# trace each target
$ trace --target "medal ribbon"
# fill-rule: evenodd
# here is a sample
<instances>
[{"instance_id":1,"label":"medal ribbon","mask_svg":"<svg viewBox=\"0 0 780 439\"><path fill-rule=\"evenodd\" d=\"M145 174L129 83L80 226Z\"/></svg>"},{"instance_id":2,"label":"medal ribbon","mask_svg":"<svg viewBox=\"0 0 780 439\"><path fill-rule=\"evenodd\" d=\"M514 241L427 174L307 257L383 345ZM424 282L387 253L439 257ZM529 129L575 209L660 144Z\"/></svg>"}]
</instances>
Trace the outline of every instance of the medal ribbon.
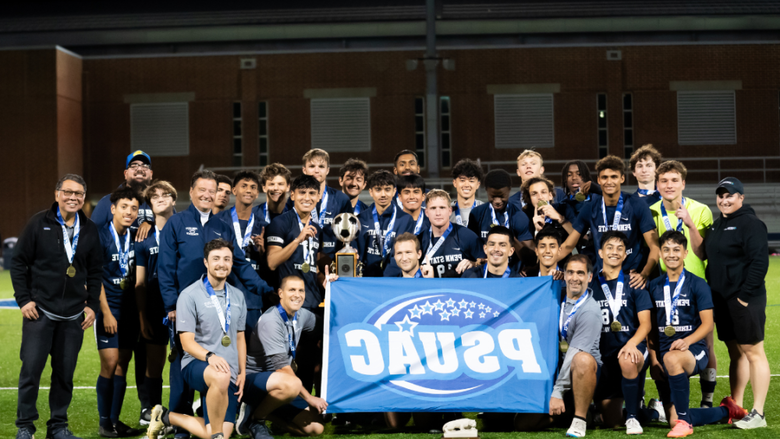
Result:
<instances>
[{"instance_id":1,"label":"medal ribbon","mask_svg":"<svg viewBox=\"0 0 780 439\"><path fill-rule=\"evenodd\" d=\"M661 206L661 212L664 224L667 231L672 230L671 222L667 214L664 204L662 199ZM683 231L683 222L679 219L677 219L677 225L675 230L681 232ZM684 206L685 204L685 200L684 196L681 200L681 205Z\"/></svg>"},{"instance_id":2,"label":"medal ribbon","mask_svg":"<svg viewBox=\"0 0 780 439\"><path fill-rule=\"evenodd\" d=\"M616 230L622 216L622 212L624 205L624 201L623 194L621 193L615 212L612 225L613 226L609 226L607 220L606 207L605 202L602 196L602 212L604 223L608 230Z\"/></svg>"},{"instance_id":3,"label":"medal ribbon","mask_svg":"<svg viewBox=\"0 0 780 439\"><path fill-rule=\"evenodd\" d=\"M319 224L320 228L324 228L324 224L325 210L327 205L329 194L326 188L322 198L320 202L320 209L318 214L316 207L311 213L313 220Z\"/></svg>"},{"instance_id":4,"label":"medal ribbon","mask_svg":"<svg viewBox=\"0 0 780 439\"><path fill-rule=\"evenodd\" d=\"M130 234L129 230L126 230L125 237L124 251L120 244L120 240L117 232L112 221L110 224L110 229L116 245L118 252L120 269L124 278L127 276L129 268L129 256Z\"/></svg>"},{"instance_id":5,"label":"medal ribbon","mask_svg":"<svg viewBox=\"0 0 780 439\"><path fill-rule=\"evenodd\" d=\"M72 265L75 256L80 232L80 220L77 212L75 217L73 243L71 244L66 224L62 216L58 205L57 210L57 220L61 225L63 233L63 240L65 251L70 265Z\"/></svg>"},{"instance_id":6,"label":"medal ribbon","mask_svg":"<svg viewBox=\"0 0 780 439\"><path fill-rule=\"evenodd\" d=\"M309 260L312 254L313 246L313 238L307 238L308 246L303 246L303 256L304 262L308 263L312 266L314 262ZM295 208L292 209L295 213L298 221L297 222L299 226L299 231L303 231L304 227L305 227L300 217Z\"/></svg>"},{"instance_id":7,"label":"medal ribbon","mask_svg":"<svg viewBox=\"0 0 780 439\"><path fill-rule=\"evenodd\" d=\"M397 207L393 205L393 214L389 224L387 230L384 234L382 232L378 214L375 204L372 212L374 223L374 229L377 241L382 250L382 256L383 260L390 252L389 248L390 244L390 237L394 227L397 213Z\"/></svg>"},{"instance_id":8,"label":"medal ribbon","mask_svg":"<svg viewBox=\"0 0 780 439\"><path fill-rule=\"evenodd\" d=\"M656 191L657 193L657 188L653 188L655 189L638 189L638 193L645 196L653 195Z\"/></svg>"},{"instance_id":9,"label":"medal ribbon","mask_svg":"<svg viewBox=\"0 0 780 439\"><path fill-rule=\"evenodd\" d=\"M203 279L203 283L212 302L217 312L221 327L226 335L229 335L229 332L231 320L231 304L229 296L229 290L226 283L224 288L226 304L226 309L224 312L217 296L212 286L209 281L206 275Z\"/></svg>"},{"instance_id":10,"label":"medal ribbon","mask_svg":"<svg viewBox=\"0 0 780 439\"><path fill-rule=\"evenodd\" d=\"M239 248L243 254L245 253L244 249L252 243L251 238L251 234L255 219L254 215L250 213L250 219L248 223L242 240L241 235L240 224L235 206L231 210L231 215L234 229Z\"/></svg>"},{"instance_id":11,"label":"medal ribbon","mask_svg":"<svg viewBox=\"0 0 780 439\"><path fill-rule=\"evenodd\" d=\"M443 244L453 229L452 223L450 223L448 228L442 236L440 236L436 244L432 246L433 242L433 226L429 231L429 243L428 248L426 252L424 260L424 264L430 264L430 257L434 255Z\"/></svg>"},{"instance_id":12,"label":"medal ribbon","mask_svg":"<svg viewBox=\"0 0 780 439\"><path fill-rule=\"evenodd\" d=\"M422 269L418 269L414 276L414 278L422 278L423 276L421 270Z\"/></svg>"},{"instance_id":13,"label":"medal ribbon","mask_svg":"<svg viewBox=\"0 0 780 439\"><path fill-rule=\"evenodd\" d=\"M685 278L685 270L683 270L674 291L674 296L670 298L670 283L668 274L667 274L664 287L664 297L666 320L666 324L667 326L671 325L671 318L677 307L677 301L680 295Z\"/></svg>"},{"instance_id":14,"label":"medal ribbon","mask_svg":"<svg viewBox=\"0 0 780 439\"><path fill-rule=\"evenodd\" d=\"M462 226L463 225L463 221L461 215L458 203L456 200L455 205L455 219L457 224ZM474 204L472 206L472 210L475 208L477 203L475 198Z\"/></svg>"},{"instance_id":15,"label":"medal ribbon","mask_svg":"<svg viewBox=\"0 0 780 439\"><path fill-rule=\"evenodd\" d=\"M599 281L602 289L607 300L608 305L613 315L613 321L617 321L620 310L622 307L622 301L624 285L624 274L621 270L617 280L615 296L613 297L607 282L603 276L603 272L599 274Z\"/></svg>"},{"instance_id":16,"label":"medal ribbon","mask_svg":"<svg viewBox=\"0 0 780 439\"><path fill-rule=\"evenodd\" d=\"M353 213L356 215L358 215L360 212L361 211L360 202L358 201L353 209Z\"/></svg>"},{"instance_id":17,"label":"medal ribbon","mask_svg":"<svg viewBox=\"0 0 780 439\"><path fill-rule=\"evenodd\" d=\"M418 235L420 233L422 225L423 225L424 217L425 215L422 209L421 210L418 219L417 219L415 227L413 233L414 235Z\"/></svg>"},{"instance_id":18,"label":"medal ribbon","mask_svg":"<svg viewBox=\"0 0 780 439\"><path fill-rule=\"evenodd\" d=\"M508 265L507 267L501 278L508 278L511 272L511 270ZM487 262L484 266L483 273L483 278L487 278L488 272L488 265Z\"/></svg>"},{"instance_id":19,"label":"medal ribbon","mask_svg":"<svg viewBox=\"0 0 780 439\"><path fill-rule=\"evenodd\" d=\"M265 222L268 224L270 224L270 218L268 206L268 204L267 202L263 204L263 209Z\"/></svg>"},{"instance_id":20,"label":"medal ribbon","mask_svg":"<svg viewBox=\"0 0 780 439\"><path fill-rule=\"evenodd\" d=\"M292 357L295 359L296 355L295 330L298 318L297 311L294 315L292 322L290 322L287 313L284 309L281 304L277 304L277 308L286 327L287 327L288 339L289 344Z\"/></svg>"},{"instance_id":21,"label":"medal ribbon","mask_svg":"<svg viewBox=\"0 0 780 439\"><path fill-rule=\"evenodd\" d=\"M564 322L564 319L566 299L562 302L559 321L559 330L562 341L567 339L569 325L574 316L578 310L586 301L590 294L591 293L587 292L576 301L572 309Z\"/></svg>"},{"instance_id":22,"label":"medal ribbon","mask_svg":"<svg viewBox=\"0 0 780 439\"><path fill-rule=\"evenodd\" d=\"M160 232L159 227L158 229L156 225L155 228L155 232L154 230L155 238L158 246L159 248L160 242Z\"/></svg>"},{"instance_id":23,"label":"medal ribbon","mask_svg":"<svg viewBox=\"0 0 780 439\"><path fill-rule=\"evenodd\" d=\"M508 228L509 228L509 217L508 212L506 209L504 212L504 223L502 224L499 223L496 217L496 212L491 202L490 207L492 218L492 224L498 225L502 225Z\"/></svg>"}]
</instances>

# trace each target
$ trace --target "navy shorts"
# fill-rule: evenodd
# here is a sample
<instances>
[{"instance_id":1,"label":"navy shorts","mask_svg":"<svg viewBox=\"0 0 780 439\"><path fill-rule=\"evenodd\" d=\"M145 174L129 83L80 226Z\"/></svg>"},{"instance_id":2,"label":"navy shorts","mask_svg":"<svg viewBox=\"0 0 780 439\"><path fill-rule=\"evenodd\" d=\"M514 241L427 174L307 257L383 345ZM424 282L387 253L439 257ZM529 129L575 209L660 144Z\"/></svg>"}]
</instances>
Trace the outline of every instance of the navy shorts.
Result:
<instances>
[{"instance_id":1,"label":"navy shorts","mask_svg":"<svg viewBox=\"0 0 780 439\"><path fill-rule=\"evenodd\" d=\"M100 310L96 316L94 327L95 336L98 350L113 348L116 349L135 349L137 343L139 339L140 329L139 319L137 314L125 312L123 318L120 312L112 309L112 314L117 321L117 332L113 334L108 334L105 330L103 319L103 314Z\"/></svg>"},{"instance_id":2,"label":"navy shorts","mask_svg":"<svg viewBox=\"0 0 780 439\"><path fill-rule=\"evenodd\" d=\"M276 372L270 371L253 373L247 375L244 390L244 402L251 406L258 406L267 395L267 382L271 375ZM297 396L294 400L287 404L278 408L272 412L272 415L285 421L290 422L299 414L308 408L308 404L302 397Z\"/></svg>"},{"instance_id":3,"label":"navy shorts","mask_svg":"<svg viewBox=\"0 0 780 439\"><path fill-rule=\"evenodd\" d=\"M616 354L608 357L602 357L602 365L598 382L594 394L594 401L599 402L605 400L619 398L623 398L622 381L622 371ZM648 352L645 343L642 343L636 347L643 353L644 357L643 368L639 375L644 377L644 373L649 365L647 358Z\"/></svg>"},{"instance_id":4,"label":"navy shorts","mask_svg":"<svg viewBox=\"0 0 780 439\"><path fill-rule=\"evenodd\" d=\"M689 351L694 355L695 361L695 365L692 374L689 376L697 375L707 367L708 363L708 354L706 344L698 341L696 344L689 346ZM659 393L659 398L663 401L671 401L669 384L668 379L664 381L656 381L656 386ZM663 366L663 357L666 353L665 351L658 360Z\"/></svg>"},{"instance_id":5,"label":"navy shorts","mask_svg":"<svg viewBox=\"0 0 780 439\"><path fill-rule=\"evenodd\" d=\"M208 389L204 377L204 370L208 367L208 363L200 360L195 359L182 369L182 375L185 382L193 389L198 391L203 396L207 395ZM238 395L234 395L238 391L238 387L231 381L228 392L229 403L226 412L224 422L235 423L238 406ZM209 424L208 413L204 397L202 399L204 408L203 413L206 424ZM246 385L244 391L246 393Z\"/></svg>"}]
</instances>

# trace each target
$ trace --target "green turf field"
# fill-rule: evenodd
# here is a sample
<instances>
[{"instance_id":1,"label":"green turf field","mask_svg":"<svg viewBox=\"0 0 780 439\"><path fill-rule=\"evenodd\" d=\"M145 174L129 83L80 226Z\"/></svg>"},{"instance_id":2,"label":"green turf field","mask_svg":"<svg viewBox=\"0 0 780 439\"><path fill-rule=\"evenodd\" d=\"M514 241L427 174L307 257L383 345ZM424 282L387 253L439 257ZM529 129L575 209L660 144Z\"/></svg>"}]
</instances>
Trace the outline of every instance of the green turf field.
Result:
<instances>
[{"instance_id":1,"label":"green turf field","mask_svg":"<svg viewBox=\"0 0 780 439\"><path fill-rule=\"evenodd\" d=\"M0 343L2 347L0 360L0 438L12 438L16 435L15 422L18 378L20 366L19 354L22 318L19 310L0 310ZM92 329L86 332L74 381L76 387L69 413L71 429L75 434L86 439L99 438L95 386L99 368L99 361ZM759 437L776 438L780 435L780 377L773 377L766 407L769 428L750 431L738 431L726 425L695 427L696 436L712 438L748 438ZM766 335L767 354L773 374L780 374L780 350L776 337L780 336L780 257L771 257L769 273L767 277L768 301ZM47 366L42 379L38 403L41 419L36 423L38 439L45 437L45 422L48 418L48 391L50 370ZM506 439L519 437L552 438L564 437L565 429L538 433L480 433L484 439ZM122 420L129 425L135 425L138 419L139 403L134 389L128 389L124 405ZM719 359L718 376L725 376L728 372L728 358L725 345L717 343L717 354ZM8 271L0 272L0 298L9 298L13 296ZM383 439L433 439L433 434L394 433L396 434L380 434ZM625 431L601 430L588 430L587 438L624 437ZM659 424L646 427L644 437L665 437L669 427ZM728 394L728 378L719 378L716 393L717 402ZM691 406L700 400L699 379L691 379ZM366 431L357 431L353 434L329 436L342 438L357 439L367 436ZM656 395L655 386L650 381L646 387L648 399ZM745 404L749 410L752 403L752 396L749 386ZM131 364L128 385L134 385L133 368ZM167 402L168 394L166 388L162 399ZM333 431L332 427L328 427L329 432Z\"/></svg>"}]
</instances>

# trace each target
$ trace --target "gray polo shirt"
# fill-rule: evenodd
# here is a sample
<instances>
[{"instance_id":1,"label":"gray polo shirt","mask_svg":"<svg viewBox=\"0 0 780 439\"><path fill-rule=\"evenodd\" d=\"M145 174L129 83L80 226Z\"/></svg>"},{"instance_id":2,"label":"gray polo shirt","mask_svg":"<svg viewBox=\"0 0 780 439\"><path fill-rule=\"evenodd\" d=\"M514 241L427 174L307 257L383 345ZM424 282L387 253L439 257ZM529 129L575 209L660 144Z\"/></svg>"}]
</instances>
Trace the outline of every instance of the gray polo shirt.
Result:
<instances>
[{"instance_id":1,"label":"gray polo shirt","mask_svg":"<svg viewBox=\"0 0 780 439\"><path fill-rule=\"evenodd\" d=\"M277 370L270 358L272 355L287 354L286 366L290 364L293 358L290 349L288 331L294 327L296 348L298 347L302 333L314 331L317 325L317 318L312 312L303 308L297 312L297 321L293 326L293 320L288 318L288 323L284 322L278 309L275 305L265 311L258 321L256 329L252 333L247 349L247 374Z\"/></svg>"},{"instance_id":2,"label":"gray polo shirt","mask_svg":"<svg viewBox=\"0 0 780 439\"><path fill-rule=\"evenodd\" d=\"M575 355L579 352L589 353L600 366L602 364L599 346L602 325L601 310L597 302L593 299L592 291L588 290L590 296L577 311L569 325L567 333L568 350L564 357L558 376L553 389L552 396L563 400L563 393L571 389L571 363ZM564 304L564 320L577 301L567 298Z\"/></svg>"},{"instance_id":3,"label":"gray polo shirt","mask_svg":"<svg viewBox=\"0 0 780 439\"><path fill-rule=\"evenodd\" d=\"M201 278L182 291L177 301L176 314L176 332L190 332L195 334L195 341L202 347L227 361L231 370L231 380L235 382L238 372L239 361L236 341L238 328L244 329L246 318L246 306L244 297L242 292L226 283L225 286L226 290L215 291L223 311L226 307L225 291L228 292L231 304L231 322L229 332L231 343L228 347L223 346L221 342L224 332L218 316L218 312L210 298ZM196 358L185 352L181 365L182 370Z\"/></svg>"}]
</instances>

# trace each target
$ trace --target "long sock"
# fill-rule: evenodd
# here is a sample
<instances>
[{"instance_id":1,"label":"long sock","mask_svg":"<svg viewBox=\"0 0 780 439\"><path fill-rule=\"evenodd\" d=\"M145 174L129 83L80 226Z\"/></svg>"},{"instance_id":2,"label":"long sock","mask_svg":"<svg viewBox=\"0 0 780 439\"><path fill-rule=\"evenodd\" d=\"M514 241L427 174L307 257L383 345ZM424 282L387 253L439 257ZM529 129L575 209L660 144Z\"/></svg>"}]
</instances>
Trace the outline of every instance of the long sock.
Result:
<instances>
[{"instance_id":1,"label":"long sock","mask_svg":"<svg viewBox=\"0 0 780 439\"><path fill-rule=\"evenodd\" d=\"M691 424L694 426L699 426L711 424L718 422L728 416L728 409L725 407L715 407L713 408L697 408L689 409L689 416L691 420Z\"/></svg>"},{"instance_id":2,"label":"long sock","mask_svg":"<svg viewBox=\"0 0 780 439\"><path fill-rule=\"evenodd\" d=\"M152 406L158 405L162 403L162 394L163 378L157 378L145 377L145 383L149 396L149 400Z\"/></svg>"},{"instance_id":3,"label":"long sock","mask_svg":"<svg viewBox=\"0 0 780 439\"><path fill-rule=\"evenodd\" d=\"M712 368L705 368L700 374L700 381L702 396L702 401L705 402L712 403L715 390L717 382L717 373L716 369Z\"/></svg>"},{"instance_id":4,"label":"long sock","mask_svg":"<svg viewBox=\"0 0 780 439\"><path fill-rule=\"evenodd\" d=\"M659 418L659 414L656 410L645 408L639 410L637 417L641 424L645 424L652 421L657 421Z\"/></svg>"},{"instance_id":5,"label":"long sock","mask_svg":"<svg viewBox=\"0 0 780 439\"><path fill-rule=\"evenodd\" d=\"M689 415L689 397L690 393L689 384L689 379L686 373L685 372L673 376L669 375L668 378L671 396L671 401L674 405L679 419L682 419L690 424L691 422Z\"/></svg>"},{"instance_id":6,"label":"long sock","mask_svg":"<svg viewBox=\"0 0 780 439\"><path fill-rule=\"evenodd\" d=\"M113 398L114 388L114 378L106 378L99 375L96 386L98 411L100 418L99 425L106 428L112 427L111 416Z\"/></svg>"},{"instance_id":7,"label":"long sock","mask_svg":"<svg viewBox=\"0 0 780 439\"><path fill-rule=\"evenodd\" d=\"M626 413L627 418L636 418L639 412L640 401L639 386L640 377L639 376L633 379L622 378L622 389L624 397Z\"/></svg>"},{"instance_id":8,"label":"long sock","mask_svg":"<svg viewBox=\"0 0 780 439\"><path fill-rule=\"evenodd\" d=\"M111 410L111 421L114 425L119 421L119 417L121 412L126 390L127 384L125 376L115 375L114 380L113 400Z\"/></svg>"}]
</instances>

